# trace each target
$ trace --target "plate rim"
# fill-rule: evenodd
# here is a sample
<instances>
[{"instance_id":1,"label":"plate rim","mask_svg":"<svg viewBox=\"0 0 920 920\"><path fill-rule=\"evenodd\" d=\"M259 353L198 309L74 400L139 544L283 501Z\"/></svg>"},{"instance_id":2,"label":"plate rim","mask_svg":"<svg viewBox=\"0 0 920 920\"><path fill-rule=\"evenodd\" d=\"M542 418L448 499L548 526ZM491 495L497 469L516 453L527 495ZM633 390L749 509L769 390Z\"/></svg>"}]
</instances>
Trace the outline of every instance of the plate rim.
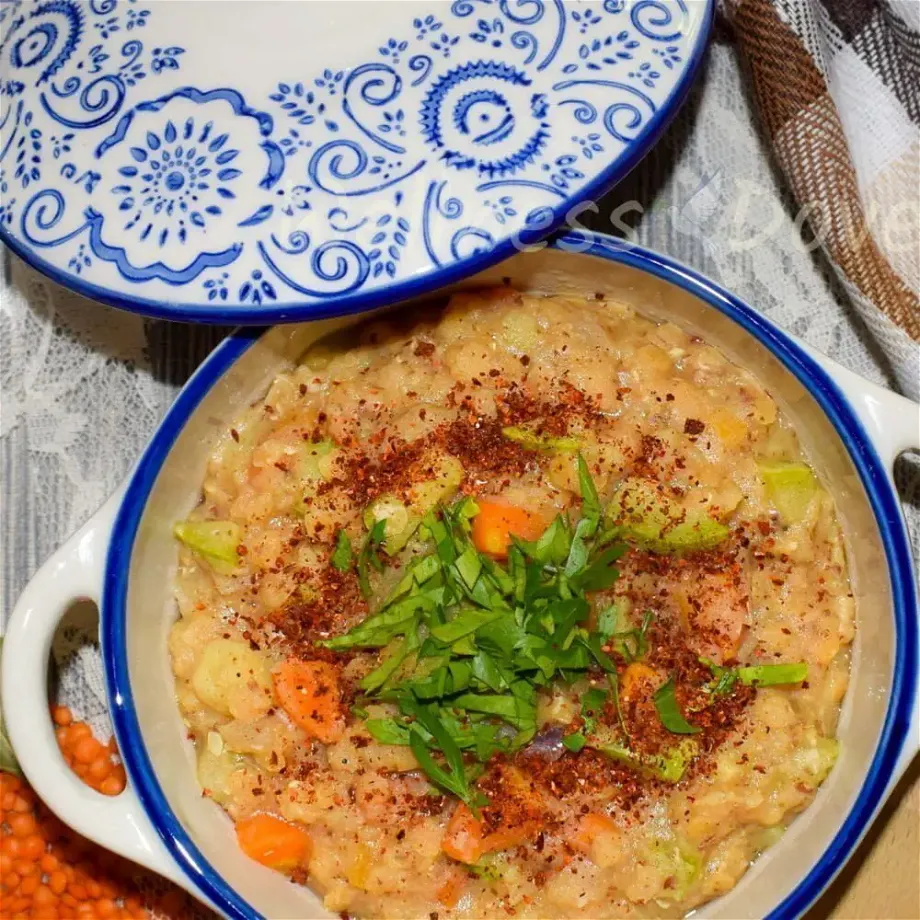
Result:
<instances>
[{"instance_id":1,"label":"plate rim","mask_svg":"<svg viewBox=\"0 0 920 920\"><path fill-rule=\"evenodd\" d=\"M665 100L618 159L599 173L573 197L568 197L558 206L546 206L553 218L546 226L534 231L522 228L487 250L389 285L313 301L271 306L193 304L127 294L83 279L55 265L0 226L0 242L25 263L58 285L90 300L153 319L232 326L292 323L357 314L433 292L440 288L476 274L505 260L521 247L547 239L558 231L576 232L583 228L565 226L567 216L576 202L594 202L617 186L651 151L684 103L706 56L714 25L716 0L690 0L704 5L697 34L685 67Z\"/></svg>"}]
</instances>

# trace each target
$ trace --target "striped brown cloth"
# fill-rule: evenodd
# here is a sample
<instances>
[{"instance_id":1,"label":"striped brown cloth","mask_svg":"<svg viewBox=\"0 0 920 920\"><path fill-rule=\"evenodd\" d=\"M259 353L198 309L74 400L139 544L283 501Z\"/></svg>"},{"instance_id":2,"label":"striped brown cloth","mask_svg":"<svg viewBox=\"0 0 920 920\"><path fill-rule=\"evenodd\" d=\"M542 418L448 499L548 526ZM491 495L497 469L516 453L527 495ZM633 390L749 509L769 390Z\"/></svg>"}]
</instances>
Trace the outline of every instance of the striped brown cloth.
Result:
<instances>
[{"instance_id":1,"label":"striped brown cloth","mask_svg":"<svg viewBox=\"0 0 920 920\"><path fill-rule=\"evenodd\" d=\"M833 265L849 298L892 361L906 390L916 390L917 380L904 381L903 371L909 367L914 377L920 329L920 24L920 0L725 0L723 8L732 24L751 77L756 105L777 162L817 242Z\"/></svg>"}]
</instances>

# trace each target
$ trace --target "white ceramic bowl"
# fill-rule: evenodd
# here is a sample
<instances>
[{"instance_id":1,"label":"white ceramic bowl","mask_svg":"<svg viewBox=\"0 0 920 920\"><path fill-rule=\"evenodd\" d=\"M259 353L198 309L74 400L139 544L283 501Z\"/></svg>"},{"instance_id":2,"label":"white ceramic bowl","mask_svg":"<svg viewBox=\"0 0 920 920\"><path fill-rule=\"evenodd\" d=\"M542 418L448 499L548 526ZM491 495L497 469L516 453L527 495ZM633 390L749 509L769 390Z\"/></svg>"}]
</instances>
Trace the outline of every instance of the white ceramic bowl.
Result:
<instances>
[{"instance_id":1,"label":"white ceramic bowl","mask_svg":"<svg viewBox=\"0 0 920 920\"><path fill-rule=\"evenodd\" d=\"M312 918L326 915L315 895L246 859L236 846L229 819L200 793L174 697L166 640L175 611L171 591L177 552L170 526L195 506L211 445L243 407L262 395L275 374L299 356L313 339L349 322L342 319L236 333L214 352L184 388L125 485L33 578L11 618L4 647L2 696L10 735L27 777L48 805L79 832L173 879L230 918ZM918 624L915 583L906 532L890 474L895 456L918 441L918 406L861 379L791 338L719 287L663 257L605 237L569 233L542 250L520 254L461 286L507 278L526 289L606 294L700 334L759 377L797 425L806 450L835 498L844 527L859 612L851 682L839 728L843 754L809 810L727 895L701 909L708 918L793 917L802 913L842 867L886 796L920 746L917 696ZM119 798L106 798L85 787L63 764L47 714L46 677L50 638L63 612L78 597L101 603L101 638L110 708L131 784Z\"/></svg>"}]
</instances>

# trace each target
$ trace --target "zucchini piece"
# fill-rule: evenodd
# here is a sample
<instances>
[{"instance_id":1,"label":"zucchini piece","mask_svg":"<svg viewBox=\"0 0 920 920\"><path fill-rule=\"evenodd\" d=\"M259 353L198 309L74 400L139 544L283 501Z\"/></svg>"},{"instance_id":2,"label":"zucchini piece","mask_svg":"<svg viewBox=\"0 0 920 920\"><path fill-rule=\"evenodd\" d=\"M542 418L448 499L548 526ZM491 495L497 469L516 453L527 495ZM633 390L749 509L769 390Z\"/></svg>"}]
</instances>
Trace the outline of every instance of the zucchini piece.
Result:
<instances>
[{"instance_id":1,"label":"zucchini piece","mask_svg":"<svg viewBox=\"0 0 920 920\"><path fill-rule=\"evenodd\" d=\"M457 459L448 455L439 455L430 466L434 473L433 478L417 483L409 489L409 504L415 514L422 518L439 504L445 504L456 495L463 481L465 473L463 467Z\"/></svg>"},{"instance_id":2,"label":"zucchini piece","mask_svg":"<svg viewBox=\"0 0 920 920\"><path fill-rule=\"evenodd\" d=\"M785 523L790 524L798 523L806 517L810 504L818 489L818 481L812 469L806 464L801 462L761 461L758 465L765 487L768 499Z\"/></svg>"},{"instance_id":3,"label":"zucchini piece","mask_svg":"<svg viewBox=\"0 0 920 920\"><path fill-rule=\"evenodd\" d=\"M686 738L663 754L649 755L638 753L618 742L612 741L597 743L591 738L587 745L594 748L605 755L671 784L675 784L681 780L689 764L698 752L698 744L692 739Z\"/></svg>"},{"instance_id":4,"label":"zucchini piece","mask_svg":"<svg viewBox=\"0 0 920 920\"><path fill-rule=\"evenodd\" d=\"M643 548L660 553L670 553L709 549L721 543L729 534L729 528L700 509L683 510L679 504L658 489L657 484L650 480L633 478L625 481L614 495L607 509L607 517L619 526L623 537Z\"/></svg>"},{"instance_id":5,"label":"zucchini piece","mask_svg":"<svg viewBox=\"0 0 920 920\"><path fill-rule=\"evenodd\" d=\"M701 852L686 841L679 838L655 840L652 846L652 856L664 878L673 879L673 887L667 889L655 897L659 901L680 901L685 898L690 888L699 876L704 860Z\"/></svg>"},{"instance_id":6,"label":"zucchini piece","mask_svg":"<svg viewBox=\"0 0 920 920\"><path fill-rule=\"evenodd\" d=\"M579 441L572 437L556 437L540 435L523 427L513 426L502 427L502 433L505 438L519 444L529 450L545 453L570 452L578 451Z\"/></svg>"},{"instance_id":7,"label":"zucchini piece","mask_svg":"<svg viewBox=\"0 0 920 920\"><path fill-rule=\"evenodd\" d=\"M301 479L311 482L320 481L329 481L334 478L334 472L333 465L339 454L338 450L334 442L328 438L320 441L306 444L298 466L298 472Z\"/></svg>"},{"instance_id":8,"label":"zucchini piece","mask_svg":"<svg viewBox=\"0 0 920 920\"><path fill-rule=\"evenodd\" d=\"M418 528L423 518L439 504L446 504L457 493L465 475L462 465L455 458L446 455L437 457L431 465L434 477L417 483L408 490L408 503L403 502L391 495L383 495L374 500L365 511L362 519L369 531L378 520L386 520L386 527L383 548L386 553L391 556L403 549Z\"/></svg>"},{"instance_id":9,"label":"zucchini piece","mask_svg":"<svg viewBox=\"0 0 920 920\"><path fill-rule=\"evenodd\" d=\"M237 523L226 521L200 520L194 521L188 520L174 525L174 534L179 540L207 562L219 574L231 574L239 564L239 557L237 549L241 541L242 535L241 527Z\"/></svg>"},{"instance_id":10,"label":"zucchini piece","mask_svg":"<svg viewBox=\"0 0 920 920\"><path fill-rule=\"evenodd\" d=\"M379 520L385 521L385 530L382 545L385 552L392 556L404 547L420 522L420 518L410 514L409 508L393 495L386 494L378 497L364 510L363 521L369 532Z\"/></svg>"}]
</instances>

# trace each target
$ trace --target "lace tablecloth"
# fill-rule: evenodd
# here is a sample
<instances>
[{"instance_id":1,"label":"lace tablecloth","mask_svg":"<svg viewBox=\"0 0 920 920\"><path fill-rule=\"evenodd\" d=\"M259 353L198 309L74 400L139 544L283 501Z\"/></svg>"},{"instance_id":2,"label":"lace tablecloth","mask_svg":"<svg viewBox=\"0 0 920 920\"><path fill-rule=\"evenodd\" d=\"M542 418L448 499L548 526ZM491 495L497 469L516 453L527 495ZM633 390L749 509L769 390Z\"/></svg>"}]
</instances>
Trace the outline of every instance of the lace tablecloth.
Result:
<instances>
[{"instance_id":1,"label":"lace tablecloth","mask_svg":"<svg viewBox=\"0 0 920 920\"><path fill-rule=\"evenodd\" d=\"M4 252L0 320L0 498L1 618L5 621L21 589L42 561L96 509L126 474L180 386L226 330L163 323L112 310L59 288L9 254ZM706 66L691 97L654 151L601 206L589 224L597 229L621 233L628 228L638 242L677 257L725 285L782 326L868 379L918 395L916 364L904 361L903 343L894 351L868 330L823 251L807 244L810 234L771 159L730 31L720 22ZM83 610L56 644L61 695L77 714L108 734L100 668L95 649L81 640L92 615ZM899 476L916 547L920 501L920 467L905 459Z\"/></svg>"}]
</instances>

